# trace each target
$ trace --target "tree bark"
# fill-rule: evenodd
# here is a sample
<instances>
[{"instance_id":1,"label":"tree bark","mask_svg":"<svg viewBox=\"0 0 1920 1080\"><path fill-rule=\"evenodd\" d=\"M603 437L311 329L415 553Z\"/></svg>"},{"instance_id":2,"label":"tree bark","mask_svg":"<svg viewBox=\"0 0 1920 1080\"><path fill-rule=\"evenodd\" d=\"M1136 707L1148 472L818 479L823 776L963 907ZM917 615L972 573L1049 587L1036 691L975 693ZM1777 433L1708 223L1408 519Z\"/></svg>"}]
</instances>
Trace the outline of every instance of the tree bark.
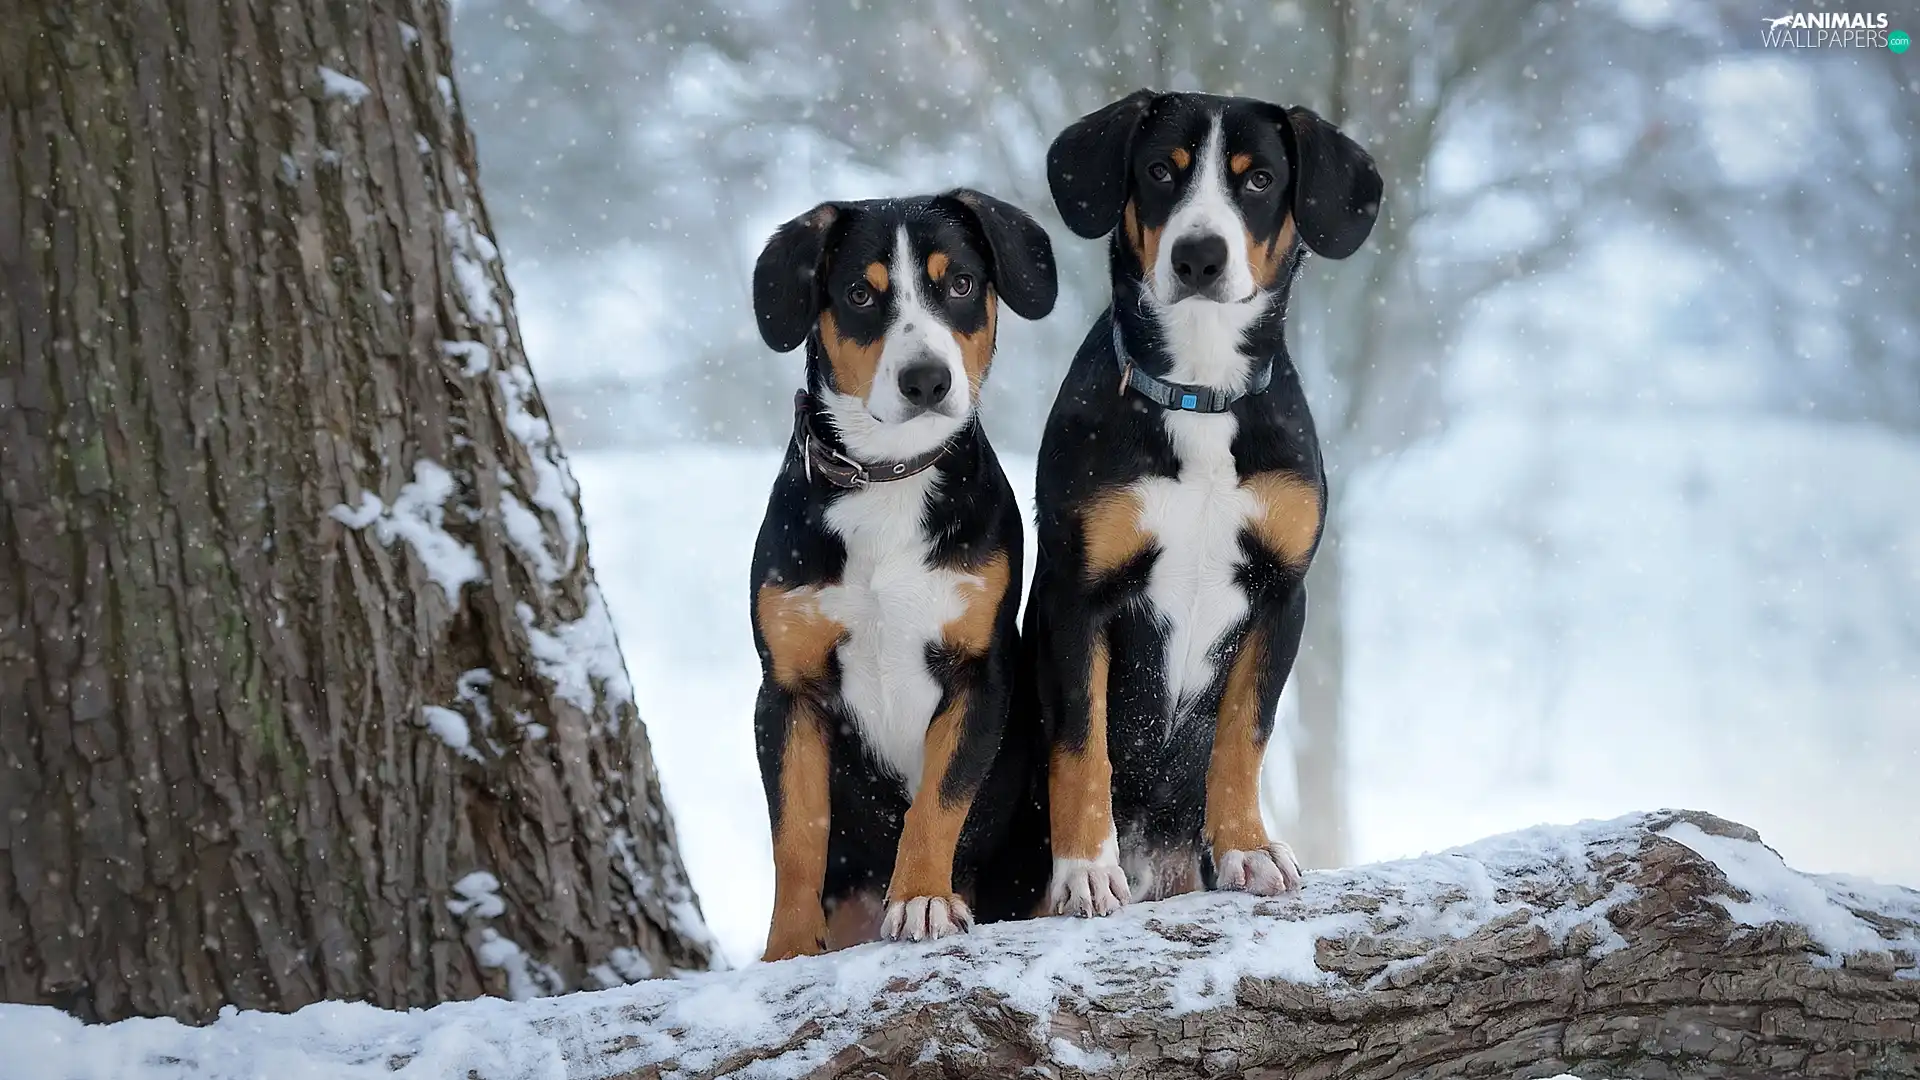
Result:
<instances>
[{"instance_id":1,"label":"tree bark","mask_svg":"<svg viewBox=\"0 0 1920 1080\"><path fill-rule=\"evenodd\" d=\"M1792 1079L1920 1076L1920 891L1798 874L1748 830L1701 813L1670 812L1522 831L1424 858L1309 876L1300 896L1270 900L1216 892L1130 906L1108 918L1004 922L928 945L871 944L838 953L525 1004L490 999L397 1016L359 1005L279 1018L230 1013L204 1029L149 1024L80 1026L48 1009L0 1009L8 1049L70 1080L119 1080L127 1069L150 1064L184 1080L252 1080L265 1060L286 1074L323 1075L374 1068L495 1080L533 1076L586 1080L731 1077L938 1078L1017 1076L1045 1079L1205 1077L1524 1080L1567 1074L1616 1080Z\"/></svg>"},{"instance_id":2,"label":"tree bark","mask_svg":"<svg viewBox=\"0 0 1920 1080\"><path fill-rule=\"evenodd\" d=\"M0 620L0 996L103 1020L143 1014L205 1020L224 1004L283 1011L328 997L412 1007L489 992L526 996L708 966L712 956L590 566L574 488L528 369L476 179L474 148L452 88L447 9L434 0L123 3L28 0L0 8Z\"/></svg>"},{"instance_id":3,"label":"tree bark","mask_svg":"<svg viewBox=\"0 0 1920 1080\"><path fill-rule=\"evenodd\" d=\"M1665 812L1565 829L1538 829L1422 859L1309 877L1303 896L1270 902L1220 894L1135 906L1105 921L1046 920L976 930L967 940L912 950L892 945L634 989L534 1026L563 1048L573 1080L716 1077L765 1071L812 1078L1022 1076L1333 1078L1540 1077L1571 1073L1612 1078L1910 1077L1920 1075L1920 892L1789 870L1749 829L1701 813ZM1779 891L1748 893L1728 875L1744 861ZM1857 937L1854 948L1828 948L1822 938L1845 924ZM1792 912L1815 910L1823 930L1793 921ZM1688 845L1721 844L1736 864ZM756 1016L760 1022L743 1038L734 1016Z\"/></svg>"}]
</instances>

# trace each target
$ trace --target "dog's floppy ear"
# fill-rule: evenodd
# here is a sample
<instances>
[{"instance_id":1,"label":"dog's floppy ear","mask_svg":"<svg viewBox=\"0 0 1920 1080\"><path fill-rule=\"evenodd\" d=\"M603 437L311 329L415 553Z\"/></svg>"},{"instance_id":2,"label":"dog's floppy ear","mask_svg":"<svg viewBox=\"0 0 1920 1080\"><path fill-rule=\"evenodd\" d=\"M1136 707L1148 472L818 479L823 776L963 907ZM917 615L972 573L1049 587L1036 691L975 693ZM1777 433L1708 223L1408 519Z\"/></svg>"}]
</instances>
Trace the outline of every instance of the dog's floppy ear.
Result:
<instances>
[{"instance_id":1,"label":"dog's floppy ear","mask_svg":"<svg viewBox=\"0 0 1920 1080\"><path fill-rule=\"evenodd\" d=\"M1081 118L1062 132L1050 146L1047 157L1049 186L1060 214L1070 229L1083 238L1096 239L1112 231L1120 220L1126 196L1132 142L1156 95L1143 89Z\"/></svg>"},{"instance_id":2,"label":"dog's floppy ear","mask_svg":"<svg viewBox=\"0 0 1920 1080\"><path fill-rule=\"evenodd\" d=\"M817 278L831 231L843 215L843 209L836 203L823 203L778 228L766 244L757 261L753 277L753 301L758 328L766 344L777 352L789 352L806 340L820 311L820 288Z\"/></svg>"},{"instance_id":3,"label":"dog's floppy ear","mask_svg":"<svg viewBox=\"0 0 1920 1080\"><path fill-rule=\"evenodd\" d=\"M1050 238L1041 225L1019 207L972 189L958 188L944 194L977 222L991 254L993 283L1010 309L1027 320L1043 319L1054 307L1057 296L1057 276Z\"/></svg>"},{"instance_id":4,"label":"dog's floppy ear","mask_svg":"<svg viewBox=\"0 0 1920 1080\"><path fill-rule=\"evenodd\" d=\"M1368 152L1313 111L1300 107L1285 108L1280 130L1293 156L1293 213L1303 238L1312 251L1330 259L1343 259L1353 254L1368 237L1380 211L1383 183Z\"/></svg>"}]
</instances>

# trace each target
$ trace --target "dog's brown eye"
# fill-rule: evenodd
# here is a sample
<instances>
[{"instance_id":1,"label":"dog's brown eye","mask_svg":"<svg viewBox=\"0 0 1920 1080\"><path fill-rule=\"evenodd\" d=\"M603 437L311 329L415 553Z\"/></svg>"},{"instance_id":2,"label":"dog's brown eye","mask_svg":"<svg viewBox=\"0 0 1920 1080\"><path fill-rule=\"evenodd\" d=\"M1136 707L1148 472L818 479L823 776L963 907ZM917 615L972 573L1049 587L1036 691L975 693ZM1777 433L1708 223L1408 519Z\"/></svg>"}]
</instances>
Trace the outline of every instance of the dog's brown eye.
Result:
<instances>
[{"instance_id":1,"label":"dog's brown eye","mask_svg":"<svg viewBox=\"0 0 1920 1080\"><path fill-rule=\"evenodd\" d=\"M1248 177L1246 184L1249 191L1260 192L1269 188L1274 183L1274 175L1269 171L1263 169L1253 171Z\"/></svg>"},{"instance_id":2,"label":"dog's brown eye","mask_svg":"<svg viewBox=\"0 0 1920 1080\"><path fill-rule=\"evenodd\" d=\"M856 283L847 290L846 297L849 303L858 308L864 308L870 306L874 299L871 291L866 285Z\"/></svg>"},{"instance_id":3,"label":"dog's brown eye","mask_svg":"<svg viewBox=\"0 0 1920 1080\"><path fill-rule=\"evenodd\" d=\"M949 291L951 296L955 298L964 298L971 294L974 286L974 282L971 276L966 274L957 274L949 281Z\"/></svg>"},{"instance_id":4,"label":"dog's brown eye","mask_svg":"<svg viewBox=\"0 0 1920 1080\"><path fill-rule=\"evenodd\" d=\"M1171 168L1166 162L1155 162L1149 166L1148 173L1153 180L1160 183L1166 183L1172 181L1173 173Z\"/></svg>"}]
</instances>

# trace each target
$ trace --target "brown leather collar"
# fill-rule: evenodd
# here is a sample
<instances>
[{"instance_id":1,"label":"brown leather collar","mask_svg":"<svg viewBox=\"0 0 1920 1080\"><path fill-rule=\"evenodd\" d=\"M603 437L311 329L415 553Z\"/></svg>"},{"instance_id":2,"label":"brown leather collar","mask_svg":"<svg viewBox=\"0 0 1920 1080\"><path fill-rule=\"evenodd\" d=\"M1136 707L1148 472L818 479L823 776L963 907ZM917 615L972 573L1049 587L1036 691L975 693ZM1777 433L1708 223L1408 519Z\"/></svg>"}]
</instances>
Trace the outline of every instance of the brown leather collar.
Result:
<instances>
[{"instance_id":1,"label":"brown leather collar","mask_svg":"<svg viewBox=\"0 0 1920 1080\"><path fill-rule=\"evenodd\" d=\"M855 489L878 483L905 479L929 469L947 454L946 443L906 460L868 466L826 445L814 432L810 419L811 398L806 389L796 391L794 439L800 448L808 479L818 474L835 486L844 489Z\"/></svg>"}]
</instances>

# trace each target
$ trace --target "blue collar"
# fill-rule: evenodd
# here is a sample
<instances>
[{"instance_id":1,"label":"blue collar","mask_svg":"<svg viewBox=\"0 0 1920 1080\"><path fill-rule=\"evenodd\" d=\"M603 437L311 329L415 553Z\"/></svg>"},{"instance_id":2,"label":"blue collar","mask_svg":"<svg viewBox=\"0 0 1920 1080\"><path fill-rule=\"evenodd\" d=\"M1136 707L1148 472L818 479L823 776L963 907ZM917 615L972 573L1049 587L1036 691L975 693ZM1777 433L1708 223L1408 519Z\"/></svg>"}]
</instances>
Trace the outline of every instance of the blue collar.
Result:
<instances>
[{"instance_id":1,"label":"blue collar","mask_svg":"<svg viewBox=\"0 0 1920 1080\"><path fill-rule=\"evenodd\" d=\"M1238 400L1265 392L1270 384L1274 365L1269 363L1256 373L1245 390L1234 393L1212 387L1171 382L1149 374L1134 365L1123 344L1121 327L1117 317L1110 315L1114 353L1122 374L1120 393L1129 388L1168 410L1210 413L1227 412Z\"/></svg>"}]
</instances>

